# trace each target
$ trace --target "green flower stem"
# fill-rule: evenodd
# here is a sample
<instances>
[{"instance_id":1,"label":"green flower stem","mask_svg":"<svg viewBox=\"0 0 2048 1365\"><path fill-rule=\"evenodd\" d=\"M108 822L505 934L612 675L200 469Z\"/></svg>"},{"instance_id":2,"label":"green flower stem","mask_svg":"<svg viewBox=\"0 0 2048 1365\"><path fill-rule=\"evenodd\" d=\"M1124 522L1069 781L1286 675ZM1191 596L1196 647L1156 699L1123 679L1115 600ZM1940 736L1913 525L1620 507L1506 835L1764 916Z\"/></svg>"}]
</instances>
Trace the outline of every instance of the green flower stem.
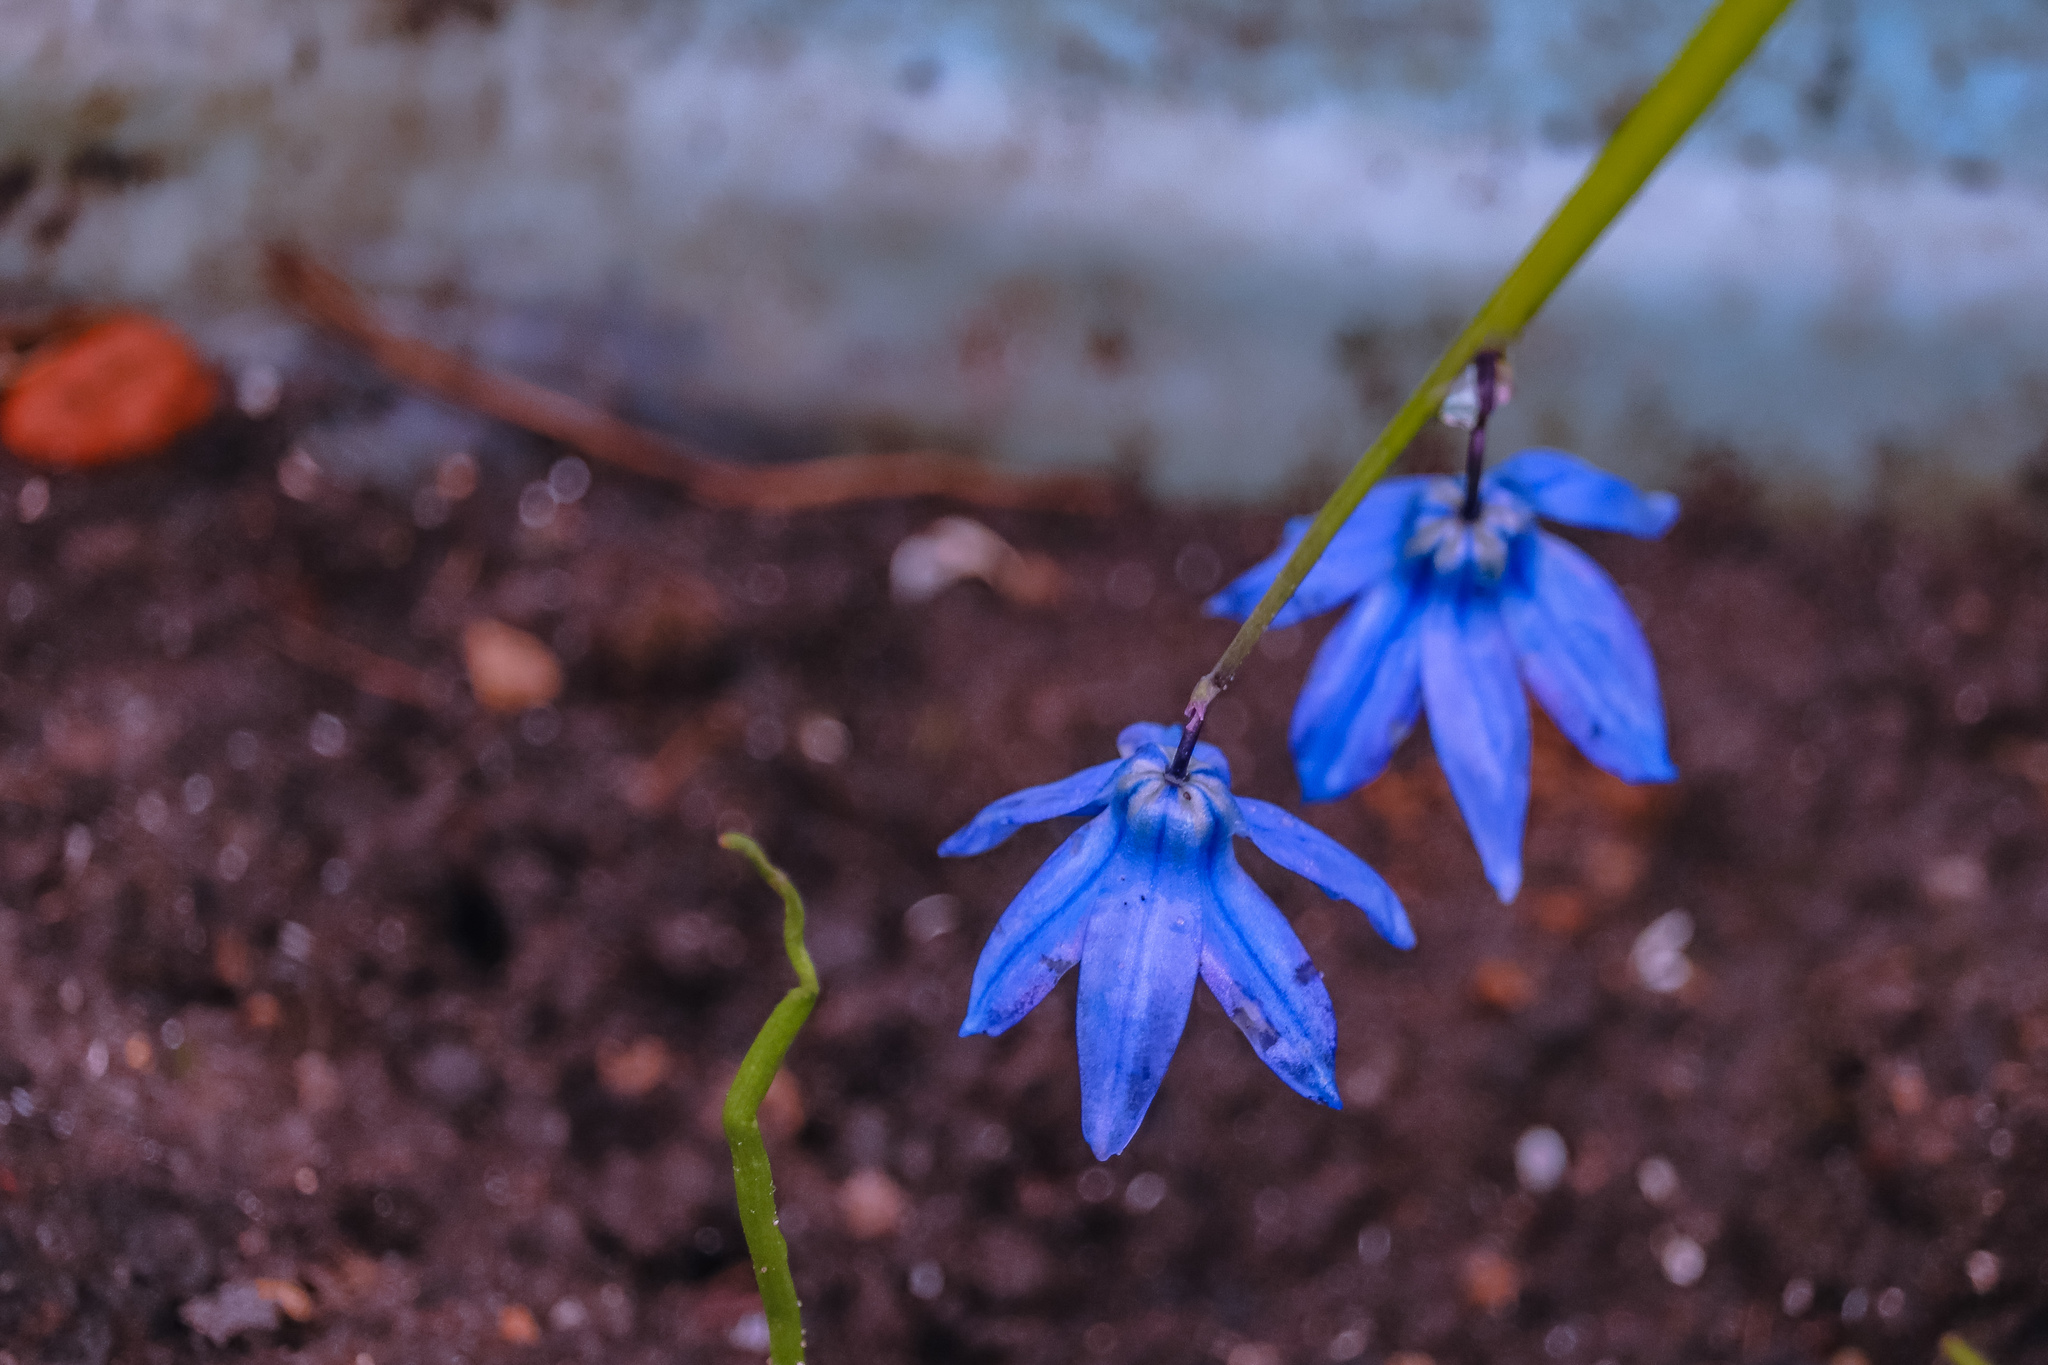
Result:
<instances>
[{"instance_id":1,"label":"green flower stem","mask_svg":"<svg viewBox=\"0 0 2048 1365\"><path fill-rule=\"evenodd\" d=\"M1503 350L1614 220L1756 46L1792 0L1722 0L1669 67L1625 119L1577 187L1483 307L1447 349L1316 515L1310 528L1213 669L1195 687L1188 704L1189 729L1197 731L1210 703L1228 686L1262 634L1326 548L1341 525L1438 408L1453 381L1481 349Z\"/></svg>"},{"instance_id":2,"label":"green flower stem","mask_svg":"<svg viewBox=\"0 0 2048 1365\"><path fill-rule=\"evenodd\" d=\"M727 1094L723 1110L723 1125L732 1155L740 1217L770 1333L771 1365L803 1365L804 1341L799 1304L789 1266L788 1248L778 1226L770 1164L758 1121L758 1110L799 1029L810 1015L820 992L817 976L803 939L805 910L799 894L786 875L769 862L759 845L744 835L729 832L720 838L720 847L741 854L784 900L784 947L800 982L782 998L749 1048Z\"/></svg>"},{"instance_id":3,"label":"green flower stem","mask_svg":"<svg viewBox=\"0 0 2048 1365\"><path fill-rule=\"evenodd\" d=\"M1945 1361L1950 1365L1990 1365L1988 1359L1961 1337L1953 1333L1947 1333L1940 1338L1939 1345Z\"/></svg>"}]
</instances>

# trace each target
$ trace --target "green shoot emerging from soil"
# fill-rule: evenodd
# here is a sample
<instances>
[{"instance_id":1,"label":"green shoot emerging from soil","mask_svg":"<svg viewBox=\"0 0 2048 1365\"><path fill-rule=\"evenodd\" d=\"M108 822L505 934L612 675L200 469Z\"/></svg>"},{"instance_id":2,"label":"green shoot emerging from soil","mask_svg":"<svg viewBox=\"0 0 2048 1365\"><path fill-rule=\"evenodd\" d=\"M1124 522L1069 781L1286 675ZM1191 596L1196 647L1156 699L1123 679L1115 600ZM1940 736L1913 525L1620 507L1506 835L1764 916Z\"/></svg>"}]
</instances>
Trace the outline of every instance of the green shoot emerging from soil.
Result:
<instances>
[{"instance_id":1,"label":"green shoot emerging from soil","mask_svg":"<svg viewBox=\"0 0 2048 1365\"><path fill-rule=\"evenodd\" d=\"M1473 319L1455 339L1320 510L1288 560L1214 667L1194 687L1186 711L1188 722L1173 771L1183 775L1209 704L1229 686L1238 668L1352 512L1439 407L1450 386L1481 351L1502 352L1625 207L1789 5L1791 0L1721 0L1671 65L1631 111L1578 186Z\"/></svg>"},{"instance_id":2,"label":"green shoot emerging from soil","mask_svg":"<svg viewBox=\"0 0 2048 1365\"><path fill-rule=\"evenodd\" d=\"M770 1164L758 1121L758 1110L796 1035L814 1007L819 993L817 976L803 939L805 911L798 891L750 837L729 832L720 838L721 847L745 857L784 901L784 945L799 982L780 1001L746 1053L724 1103L723 1125L732 1155L740 1216L770 1334L770 1359L773 1365L801 1365L805 1355L799 1301L789 1267L788 1248L778 1226Z\"/></svg>"},{"instance_id":3,"label":"green shoot emerging from soil","mask_svg":"<svg viewBox=\"0 0 2048 1365\"><path fill-rule=\"evenodd\" d=\"M1942 1336L1939 1343L1944 1365L1990 1365L1989 1360L1961 1337L1953 1333L1947 1333Z\"/></svg>"}]
</instances>

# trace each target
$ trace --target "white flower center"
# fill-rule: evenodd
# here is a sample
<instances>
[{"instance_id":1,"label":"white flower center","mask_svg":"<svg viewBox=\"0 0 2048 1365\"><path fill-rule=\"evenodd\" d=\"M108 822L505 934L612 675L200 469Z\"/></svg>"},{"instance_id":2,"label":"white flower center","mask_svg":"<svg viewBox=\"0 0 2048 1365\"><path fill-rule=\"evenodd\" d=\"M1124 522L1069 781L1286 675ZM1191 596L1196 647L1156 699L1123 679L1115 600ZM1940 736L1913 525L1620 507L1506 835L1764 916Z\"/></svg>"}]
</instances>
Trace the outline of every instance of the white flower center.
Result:
<instances>
[{"instance_id":1,"label":"white flower center","mask_svg":"<svg viewBox=\"0 0 2048 1365\"><path fill-rule=\"evenodd\" d=\"M1463 489L1459 479L1436 478L1421 499L1404 553L1408 558L1432 557L1436 572L1449 573L1471 563L1486 577L1497 578L1505 571L1512 541L1532 525L1532 512L1520 498L1495 488L1484 493L1480 517L1468 522L1462 515Z\"/></svg>"}]
</instances>

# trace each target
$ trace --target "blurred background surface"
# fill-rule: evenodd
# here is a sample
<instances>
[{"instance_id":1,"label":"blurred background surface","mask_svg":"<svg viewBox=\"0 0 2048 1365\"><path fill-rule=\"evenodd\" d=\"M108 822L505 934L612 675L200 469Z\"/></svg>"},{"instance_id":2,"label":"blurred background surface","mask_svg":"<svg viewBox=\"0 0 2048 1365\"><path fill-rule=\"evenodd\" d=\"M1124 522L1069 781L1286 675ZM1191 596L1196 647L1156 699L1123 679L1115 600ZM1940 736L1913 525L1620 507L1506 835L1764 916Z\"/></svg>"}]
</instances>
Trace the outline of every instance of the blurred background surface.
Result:
<instances>
[{"instance_id":1,"label":"blurred background surface","mask_svg":"<svg viewBox=\"0 0 2048 1365\"><path fill-rule=\"evenodd\" d=\"M988 0L739 0L591 5L502 0L0 0L0 287L15 302L125 299L168 311L228 362L289 363L305 337L262 293L261 244L298 241L376 293L393 321L744 458L938 441L1033 465L1137 468L1165 496L1295 501L1349 461L1541 222L1705 10L1702 0L1096 0L1021 6ZM1780 492L1854 502L1899 470L2004 475L2038 450L2048 406L2047 9L2023 1L1801 0L1687 145L1525 336L1505 440L1557 442L1641 479L1665 479L1700 450L1733 449ZM348 458L403 482L446 443L406 438L404 421Z\"/></svg>"}]
</instances>

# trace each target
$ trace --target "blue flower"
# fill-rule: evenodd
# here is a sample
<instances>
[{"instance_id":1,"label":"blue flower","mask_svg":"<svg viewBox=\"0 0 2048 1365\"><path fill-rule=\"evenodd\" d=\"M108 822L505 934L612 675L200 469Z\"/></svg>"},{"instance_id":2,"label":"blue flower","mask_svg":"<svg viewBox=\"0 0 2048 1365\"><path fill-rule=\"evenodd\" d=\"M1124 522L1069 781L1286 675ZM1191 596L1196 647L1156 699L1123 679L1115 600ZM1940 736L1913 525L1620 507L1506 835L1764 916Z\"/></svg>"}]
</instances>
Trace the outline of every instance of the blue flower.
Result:
<instances>
[{"instance_id":1,"label":"blue flower","mask_svg":"<svg viewBox=\"0 0 2048 1365\"><path fill-rule=\"evenodd\" d=\"M1152 1102L1187 1020L1198 975L1268 1066L1298 1093L1336 1108L1334 1015L1319 973L1284 917L1237 863L1232 839L1247 836L1269 857L1362 909L1380 934L1401 949L1413 946L1414 935L1398 899L1375 871L1321 832L1272 804L1231 794L1227 761L1215 746L1198 743L1184 780L1168 773L1180 728L1137 723L1118 736L1119 759L997 800L940 846L941 856L967 856L995 847L1023 825L1066 815L1092 815L1043 865L1002 914L979 959L961 1035L1000 1034L1023 1018L1071 967L1081 965L1077 1018L1084 1136L1099 1159L1124 1150Z\"/></svg>"},{"instance_id":2,"label":"blue flower","mask_svg":"<svg viewBox=\"0 0 2048 1365\"><path fill-rule=\"evenodd\" d=\"M1537 516L1579 526L1656 538L1678 514L1675 497L1646 493L1563 452L1532 449L1507 460L1481 481L1482 511L1474 522L1463 519L1461 481L1441 476L1386 480L1363 500L1273 622L1278 627L1353 602L1321 647L1293 713L1291 745L1306 800L1336 799L1379 775L1425 706L1437 755L1474 838L1486 874L1504 901L1518 892L1529 783L1530 733L1524 683L1569 738L1597 765L1630 782L1668 781L1676 775L1668 754L1661 698L1650 652L1623 598L1607 575L1575 547L1534 527ZM1308 527L1303 517L1290 522L1278 551L1209 601L1211 613L1241 619L1250 613Z\"/></svg>"}]
</instances>

